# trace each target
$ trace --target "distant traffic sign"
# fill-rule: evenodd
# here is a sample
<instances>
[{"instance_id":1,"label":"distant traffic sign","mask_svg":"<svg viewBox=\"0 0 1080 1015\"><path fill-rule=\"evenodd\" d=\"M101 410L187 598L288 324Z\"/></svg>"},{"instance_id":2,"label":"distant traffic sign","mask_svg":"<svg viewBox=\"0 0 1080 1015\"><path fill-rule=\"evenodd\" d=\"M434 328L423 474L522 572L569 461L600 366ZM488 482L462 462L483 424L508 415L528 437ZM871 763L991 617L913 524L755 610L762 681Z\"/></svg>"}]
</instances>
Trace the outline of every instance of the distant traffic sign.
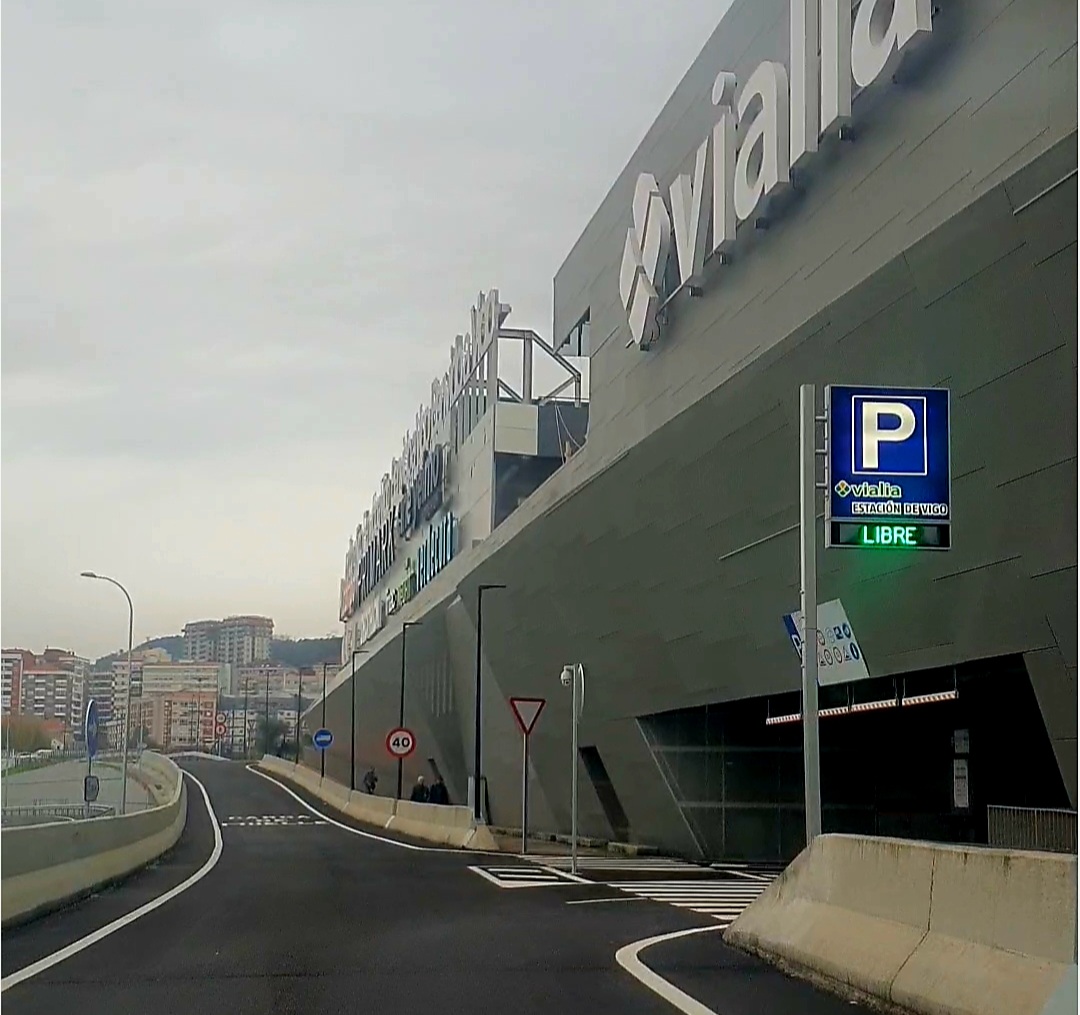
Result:
<instances>
[{"instance_id":1,"label":"distant traffic sign","mask_svg":"<svg viewBox=\"0 0 1080 1015\"><path fill-rule=\"evenodd\" d=\"M220 711L216 713L215 720L217 724L225 724L227 721L227 716L225 712L220 712Z\"/></svg>"},{"instance_id":2,"label":"distant traffic sign","mask_svg":"<svg viewBox=\"0 0 1080 1015\"><path fill-rule=\"evenodd\" d=\"M95 802L99 795L100 786L98 777L93 775L88 775L84 777L84 802L89 803Z\"/></svg>"},{"instance_id":3,"label":"distant traffic sign","mask_svg":"<svg viewBox=\"0 0 1080 1015\"><path fill-rule=\"evenodd\" d=\"M403 727L399 727L390 731L386 738L385 745L388 752L394 758L402 759L410 756L416 750L416 738L412 731Z\"/></svg>"},{"instance_id":4,"label":"distant traffic sign","mask_svg":"<svg viewBox=\"0 0 1080 1015\"><path fill-rule=\"evenodd\" d=\"M916 389L830 385L826 390L828 449L826 505L826 546L886 549L950 549L951 543L950 401L948 388Z\"/></svg>"},{"instance_id":5,"label":"distant traffic sign","mask_svg":"<svg viewBox=\"0 0 1080 1015\"><path fill-rule=\"evenodd\" d=\"M333 734L329 729L321 728L313 734L312 739L313 744L316 749L322 751L326 750L332 745L333 739Z\"/></svg>"},{"instance_id":6,"label":"distant traffic sign","mask_svg":"<svg viewBox=\"0 0 1080 1015\"><path fill-rule=\"evenodd\" d=\"M519 727L525 736L530 735L546 703L546 699L537 698L511 697L509 703Z\"/></svg>"},{"instance_id":7,"label":"distant traffic sign","mask_svg":"<svg viewBox=\"0 0 1080 1015\"><path fill-rule=\"evenodd\" d=\"M215 724L214 732L216 737L224 737L228 733L228 728L225 722L219 722Z\"/></svg>"},{"instance_id":8,"label":"distant traffic sign","mask_svg":"<svg viewBox=\"0 0 1080 1015\"><path fill-rule=\"evenodd\" d=\"M92 759L96 755L97 751L98 709L96 700L91 698L87 705L84 722L84 733L88 758Z\"/></svg>"}]
</instances>

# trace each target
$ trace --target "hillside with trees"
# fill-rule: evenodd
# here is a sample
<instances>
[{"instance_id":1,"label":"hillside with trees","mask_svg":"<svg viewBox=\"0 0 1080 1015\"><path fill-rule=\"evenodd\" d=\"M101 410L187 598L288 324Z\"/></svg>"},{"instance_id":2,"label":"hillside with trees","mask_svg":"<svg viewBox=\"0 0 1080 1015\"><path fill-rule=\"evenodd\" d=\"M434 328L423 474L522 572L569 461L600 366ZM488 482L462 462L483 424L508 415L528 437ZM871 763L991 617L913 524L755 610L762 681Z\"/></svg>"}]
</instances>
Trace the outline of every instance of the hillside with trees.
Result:
<instances>
[{"instance_id":1,"label":"hillside with trees","mask_svg":"<svg viewBox=\"0 0 1080 1015\"><path fill-rule=\"evenodd\" d=\"M291 667L316 667L325 662L336 663L340 660L341 636L326 636L319 638L307 638L295 639L287 637L271 640L271 661ZM136 650L155 648L164 649L174 661L183 658L184 640L182 635L169 635L152 638L136 646ZM109 669L114 662L126 660L126 650L101 657L94 664L96 669Z\"/></svg>"}]
</instances>

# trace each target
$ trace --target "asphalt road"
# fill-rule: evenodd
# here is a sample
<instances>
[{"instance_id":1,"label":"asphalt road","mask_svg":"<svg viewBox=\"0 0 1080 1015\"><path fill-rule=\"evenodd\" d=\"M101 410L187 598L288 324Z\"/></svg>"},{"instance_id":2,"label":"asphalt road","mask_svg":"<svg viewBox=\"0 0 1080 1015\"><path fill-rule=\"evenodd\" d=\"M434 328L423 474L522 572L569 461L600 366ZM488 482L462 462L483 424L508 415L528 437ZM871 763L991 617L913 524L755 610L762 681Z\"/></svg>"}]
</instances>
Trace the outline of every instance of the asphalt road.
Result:
<instances>
[{"instance_id":1,"label":"asphalt road","mask_svg":"<svg viewBox=\"0 0 1080 1015\"><path fill-rule=\"evenodd\" d=\"M83 1015L195 1013L435 1013L449 1015L613 1012L629 1015L659 1015L677 1010L615 963L615 952L628 943L688 928L717 926L716 917L635 896L601 882L506 890L469 868L484 865L514 866L515 859L410 847L398 840L359 835L313 816L298 799L237 763L188 760L183 765L207 787L222 837L221 856L206 876L159 907L75 954L2 992L4 1015L76 1011ZM713 931L653 946L640 959L720 1015L838 1015L859 1010L727 949ZM6 978L177 885L206 865L214 850L215 830L198 786L189 780L187 828L176 848L154 866L66 910L3 933L0 966ZM352 829L361 827L319 803L318 810Z\"/></svg>"}]
</instances>

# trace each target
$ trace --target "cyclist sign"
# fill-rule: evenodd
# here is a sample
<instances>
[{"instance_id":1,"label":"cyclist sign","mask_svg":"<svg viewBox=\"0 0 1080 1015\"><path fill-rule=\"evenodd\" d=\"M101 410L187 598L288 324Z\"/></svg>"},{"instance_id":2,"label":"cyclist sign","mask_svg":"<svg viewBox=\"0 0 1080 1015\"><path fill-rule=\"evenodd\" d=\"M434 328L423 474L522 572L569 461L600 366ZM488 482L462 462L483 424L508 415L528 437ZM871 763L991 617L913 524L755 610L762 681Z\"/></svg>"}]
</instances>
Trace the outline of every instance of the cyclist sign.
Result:
<instances>
[{"instance_id":1,"label":"cyclist sign","mask_svg":"<svg viewBox=\"0 0 1080 1015\"><path fill-rule=\"evenodd\" d=\"M391 730L387 735L385 742L387 752L394 758L403 759L412 755L416 748L416 738L412 731L404 727L398 727Z\"/></svg>"}]
</instances>

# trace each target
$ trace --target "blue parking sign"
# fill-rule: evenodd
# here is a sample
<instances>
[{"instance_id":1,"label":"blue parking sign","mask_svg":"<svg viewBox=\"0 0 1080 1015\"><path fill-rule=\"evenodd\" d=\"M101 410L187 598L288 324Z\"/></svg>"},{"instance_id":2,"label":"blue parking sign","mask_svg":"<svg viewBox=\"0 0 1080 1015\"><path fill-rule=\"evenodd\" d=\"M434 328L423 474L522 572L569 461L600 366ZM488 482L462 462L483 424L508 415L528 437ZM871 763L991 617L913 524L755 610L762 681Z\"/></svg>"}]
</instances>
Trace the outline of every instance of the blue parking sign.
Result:
<instances>
[{"instance_id":1,"label":"blue parking sign","mask_svg":"<svg viewBox=\"0 0 1080 1015\"><path fill-rule=\"evenodd\" d=\"M939 388L922 389L831 385L826 392L828 427L828 486L826 500L826 545L883 548L948 549L951 545L950 391Z\"/></svg>"}]
</instances>

